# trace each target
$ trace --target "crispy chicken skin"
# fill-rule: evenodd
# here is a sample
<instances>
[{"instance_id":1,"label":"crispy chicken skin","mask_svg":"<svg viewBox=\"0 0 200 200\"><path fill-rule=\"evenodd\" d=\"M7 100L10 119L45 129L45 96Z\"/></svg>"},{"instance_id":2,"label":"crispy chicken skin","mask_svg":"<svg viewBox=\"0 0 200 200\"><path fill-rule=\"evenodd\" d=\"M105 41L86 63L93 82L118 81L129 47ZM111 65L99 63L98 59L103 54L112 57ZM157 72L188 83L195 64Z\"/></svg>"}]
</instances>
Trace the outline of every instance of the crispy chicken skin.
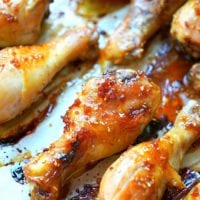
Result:
<instances>
[{"instance_id":1,"label":"crispy chicken skin","mask_svg":"<svg viewBox=\"0 0 200 200\"><path fill-rule=\"evenodd\" d=\"M47 0L21 0L17 1L11 0L0 0L0 47L14 46L17 45L32 44L37 40L40 34L41 28L41 22L47 9L47 8L49 1Z\"/></svg>"},{"instance_id":2,"label":"crispy chicken skin","mask_svg":"<svg viewBox=\"0 0 200 200\"><path fill-rule=\"evenodd\" d=\"M147 40L162 26L169 22L172 17L173 13L186 1L184 0L177 0L175 1L171 0L132 0L131 6L128 14L122 22L113 33L108 40L106 47L102 51L102 59L109 60L115 63L122 62L124 57L129 57L133 58L137 57L141 57L144 50L143 47Z\"/></svg>"},{"instance_id":3,"label":"crispy chicken skin","mask_svg":"<svg viewBox=\"0 0 200 200\"><path fill-rule=\"evenodd\" d=\"M94 28L85 27L79 29L70 31L61 36L41 45L12 47L4 49L0 51L0 120L0 124L11 119L18 115L34 101L42 90L57 72L69 62L81 56L84 52L87 53L90 48L90 45L94 44L93 38L96 42L94 35ZM94 51L94 47L92 50Z\"/></svg>"},{"instance_id":4,"label":"crispy chicken skin","mask_svg":"<svg viewBox=\"0 0 200 200\"><path fill-rule=\"evenodd\" d=\"M172 34L174 38L176 38L189 53L196 58L200 58L200 8L200 4L199 0L189 0L185 5L180 8L174 16L173 19L171 27L171 34Z\"/></svg>"},{"instance_id":5,"label":"crispy chicken skin","mask_svg":"<svg viewBox=\"0 0 200 200\"><path fill-rule=\"evenodd\" d=\"M35 186L32 192L33 199L44 199L53 200L58 199L62 187L68 182L70 178L75 176L86 168L90 164L121 151L129 146L142 131L143 129L152 118L160 103L161 95L159 87L150 80L142 73L124 69L110 72L103 75L102 77L90 79L83 88L74 103L69 109L64 117L65 127L64 133L60 139L53 143L47 151L40 154L29 162L24 168L24 173L27 180Z\"/></svg>"},{"instance_id":6,"label":"crispy chicken skin","mask_svg":"<svg viewBox=\"0 0 200 200\"><path fill-rule=\"evenodd\" d=\"M200 103L196 101L191 100L178 115L173 128L165 135L161 138L149 142L145 142L131 148L126 152L120 156L120 158L111 165L106 172L103 177L100 185L99 200L128 200L132 199L137 200L157 200L161 199L167 185L172 185L178 187L184 187L180 177L177 172L179 169L183 156L193 142L200 137Z\"/></svg>"}]
</instances>

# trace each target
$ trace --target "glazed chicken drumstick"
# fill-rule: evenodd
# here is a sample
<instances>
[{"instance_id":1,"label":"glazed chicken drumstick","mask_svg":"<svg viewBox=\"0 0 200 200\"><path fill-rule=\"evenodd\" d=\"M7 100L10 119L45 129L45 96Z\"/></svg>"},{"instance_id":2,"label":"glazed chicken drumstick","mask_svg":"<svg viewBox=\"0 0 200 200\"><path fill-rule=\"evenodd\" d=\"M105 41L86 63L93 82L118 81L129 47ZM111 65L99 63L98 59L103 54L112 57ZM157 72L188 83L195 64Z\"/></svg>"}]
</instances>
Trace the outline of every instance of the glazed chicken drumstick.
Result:
<instances>
[{"instance_id":1,"label":"glazed chicken drumstick","mask_svg":"<svg viewBox=\"0 0 200 200\"><path fill-rule=\"evenodd\" d=\"M41 23L47 9L49 2L48 0L20 0L16 1L12 0L4 1L6 0L0 0L0 47L14 46L17 45L33 44L38 38L40 34L41 30Z\"/></svg>"},{"instance_id":2,"label":"glazed chicken drumstick","mask_svg":"<svg viewBox=\"0 0 200 200\"><path fill-rule=\"evenodd\" d=\"M173 128L165 135L161 138L149 142L145 142L133 147L119 157L120 158L111 165L103 177L100 185L99 200L128 200L132 199L137 200L157 200L161 199L167 185L171 185L177 187L184 187L180 177L177 172L179 168L184 155L193 142L199 138L200 138L200 102L191 100L178 115Z\"/></svg>"},{"instance_id":3,"label":"glazed chicken drumstick","mask_svg":"<svg viewBox=\"0 0 200 200\"><path fill-rule=\"evenodd\" d=\"M70 179L78 174L86 168L90 164L121 151L129 146L142 131L143 129L152 118L161 101L161 96L159 87L150 80L142 73L124 69L110 72L103 75L102 77L90 79L84 87L72 106L69 109L64 117L65 127L64 133L60 139L53 143L47 151L40 154L29 162L24 168L24 173L27 180L35 186L32 192L33 199L44 199L53 200L58 199L61 189Z\"/></svg>"},{"instance_id":4,"label":"glazed chicken drumstick","mask_svg":"<svg viewBox=\"0 0 200 200\"><path fill-rule=\"evenodd\" d=\"M171 27L171 33L175 39L177 39L182 45L192 56L196 58L200 58L200 8L200 4L199 0L189 0L177 11L173 18L172 24Z\"/></svg>"},{"instance_id":5,"label":"glazed chicken drumstick","mask_svg":"<svg viewBox=\"0 0 200 200\"><path fill-rule=\"evenodd\" d=\"M117 28L108 40L106 47L102 51L103 59L113 61L111 62L117 63L122 61L124 57L130 57L132 58L137 57L141 57L143 51L144 51L143 47L147 40L162 26L169 22L172 17L173 13L186 1L184 0L150 0L152 1L146 0L132 0L131 7L128 14L121 24Z\"/></svg>"},{"instance_id":6,"label":"glazed chicken drumstick","mask_svg":"<svg viewBox=\"0 0 200 200\"><path fill-rule=\"evenodd\" d=\"M94 36L95 28L84 27L78 29L67 32L63 35L52 40L46 43L40 45L30 46L23 46L7 48L0 51L0 120L0 124L13 118L19 114L33 102L42 90L57 72L69 62L77 58L86 54L90 48L92 44L96 43L97 38Z\"/></svg>"}]
</instances>

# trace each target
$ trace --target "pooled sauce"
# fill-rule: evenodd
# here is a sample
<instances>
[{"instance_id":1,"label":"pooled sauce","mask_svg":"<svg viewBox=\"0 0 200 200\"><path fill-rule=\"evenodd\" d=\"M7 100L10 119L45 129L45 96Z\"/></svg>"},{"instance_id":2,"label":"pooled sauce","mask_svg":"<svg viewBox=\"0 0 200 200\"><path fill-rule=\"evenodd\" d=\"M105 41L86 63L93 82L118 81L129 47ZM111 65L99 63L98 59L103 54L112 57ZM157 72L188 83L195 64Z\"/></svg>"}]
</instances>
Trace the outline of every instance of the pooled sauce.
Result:
<instances>
[{"instance_id":1,"label":"pooled sauce","mask_svg":"<svg viewBox=\"0 0 200 200\"><path fill-rule=\"evenodd\" d=\"M155 67L150 66L151 70L147 68L148 76L153 79L153 81L159 85L162 91L162 105L158 110L156 114L156 119L158 123L157 125L152 126L152 121L145 129L144 133L149 131L148 136L149 134L149 138L158 136L158 131L160 131L159 123L165 125L161 128L163 128L168 131L171 127L168 130L167 126L171 123L170 127L174 122L178 113L187 102L191 99L199 98L199 94L195 93L194 89L190 85L187 78L189 70L193 64L193 62L187 59L180 55L177 59L169 65L165 67L159 67L163 65L157 63ZM181 190L177 188L173 187L168 187L163 196L163 200L179 200L185 196L192 188L196 183L200 182L200 172L195 171L188 169L183 169L179 172L186 187L185 189ZM165 123L163 124L162 122L164 117ZM140 139L139 142L143 142Z\"/></svg>"},{"instance_id":2,"label":"pooled sauce","mask_svg":"<svg viewBox=\"0 0 200 200\"><path fill-rule=\"evenodd\" d=\"M148 76L154 79L152 80L156 83L161 87L162 93L162 104L156 114L158 119L163 116L166 116L170 122L174 122L178 113L189 99L194 97L195 96L194 92L192 88L187 88L189 87L187 81L187 74L192 64L193 63L187 60L179 59L181 60L177 60L170 65L163 69L158 68Z\"/></svg>"}]
</instances>

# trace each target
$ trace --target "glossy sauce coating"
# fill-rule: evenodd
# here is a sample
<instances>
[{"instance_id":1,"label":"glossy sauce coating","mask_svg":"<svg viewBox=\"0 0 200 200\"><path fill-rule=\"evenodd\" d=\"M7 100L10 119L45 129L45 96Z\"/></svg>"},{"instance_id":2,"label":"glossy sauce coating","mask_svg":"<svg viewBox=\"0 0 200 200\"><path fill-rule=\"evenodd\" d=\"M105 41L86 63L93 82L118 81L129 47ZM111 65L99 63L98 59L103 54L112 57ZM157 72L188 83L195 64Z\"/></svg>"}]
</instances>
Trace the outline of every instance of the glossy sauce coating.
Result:
<instances>
[{"instance_id":1,"label":"glossy sauce coating","mask_svg":"<svg viewBox=\"0 0 200 200\"><path fill-rule=\"evenodd\" d=\"M68 183L69 179L79 174L90 164L121 151L129 146L142 131L152 118L156 110L160 104L160 88L156 85L141 72L135 72L131 70L116 70L105 74L101 77L89 80L82 90L77 99L68 110L64 116L65 128L64 133L59 140L53 143L47 151L38 155L27 164L24 168L25 176L29 182L35 186L32 194L34 199L57 199L64 185Z\"/></svg>"}]
</instances>

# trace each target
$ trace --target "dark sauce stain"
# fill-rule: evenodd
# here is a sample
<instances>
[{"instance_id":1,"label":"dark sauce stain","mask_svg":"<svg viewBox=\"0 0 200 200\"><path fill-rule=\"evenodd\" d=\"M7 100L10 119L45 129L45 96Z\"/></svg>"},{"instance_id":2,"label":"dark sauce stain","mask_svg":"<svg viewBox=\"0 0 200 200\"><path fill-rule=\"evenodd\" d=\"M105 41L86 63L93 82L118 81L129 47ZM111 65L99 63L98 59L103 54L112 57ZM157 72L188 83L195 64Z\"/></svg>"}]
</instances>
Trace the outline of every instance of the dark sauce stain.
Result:
<instances>
[{"instance_id":1,"label":"dark sauce stain","mask_svg":"<svg viewBox=\"0 0 200 200\"><path fill-rule=\"evenodd\" d=\"M162 200L179 200L186 196L195 185L200 182L200 172L198 172L188 168L187 168L180 170L180 174L182 178L183 183L185 184L186 188L185 188L181 190L177 188L173 187L168 187L163 196Z\"/></svg>"},{"instance_id":2,"label":"dark sauce stain","mask_svg":"<svg viewBox=\"0 0 200 200\"><path fill-rule=\"evenodd\" d=\"M23 171L23 166L26 164L24 163L16 163L13 165L12 166L10 170L12 178L18 183L23 184L27 183L26 182L26 181Z\"/></svg>"},{"instance_id":3,"label":"dark sauce stain","mask_svg":"<svg viewBox=\"0 0 200 200\"><path fill-rule=\"evenodd\" d=\"M160 86L162 93L162 97L163 101L162 104L157 112L157 118L160 118L160 116L164 115L168 117L169 121L174 122L175 118L176 118L177 114L188 101L190 99L199 98L199 95L188 85L187 78L189 70L195 61L190 58L178 48L176 44L169 37L164 34L162 44L159 49L155 54L154 59L148 64L145 72L147 76L151 78L156 84Z\"/></svg>"},{"instance_id":4,"label":"dark sauce stain","mask_svg":"<svg viewBox=\"0 0 200 200\"><path fill-rule=\"evenodd\" d=\"M77 195L73 196L75 197L70 198L70 200L94 200L96 197L98 193L99 188L99 184L85 184L81 190L77 189L76 190Z\"/></svg>"}]
</instances>

